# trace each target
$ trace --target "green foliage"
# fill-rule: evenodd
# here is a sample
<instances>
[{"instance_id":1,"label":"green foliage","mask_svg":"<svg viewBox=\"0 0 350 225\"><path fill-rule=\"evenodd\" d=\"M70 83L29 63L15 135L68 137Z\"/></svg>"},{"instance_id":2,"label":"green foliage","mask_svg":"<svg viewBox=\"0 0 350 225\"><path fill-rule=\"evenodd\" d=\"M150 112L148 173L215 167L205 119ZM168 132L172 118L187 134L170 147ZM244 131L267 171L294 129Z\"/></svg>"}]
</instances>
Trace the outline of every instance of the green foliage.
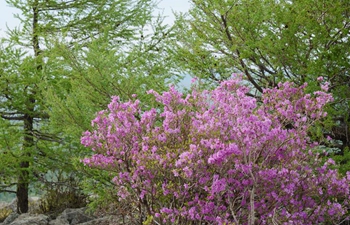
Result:
<instances>
[{"instance_id":1,"label":"green foliage","mask_svg":"<svg viewBox=\"0 0 350 225\"><path fill-rule=\"evenodd\" d=\"M206 87L216 85L222 80L228 79L232 73L242 73L247 83L254 88L250 94L259 97L264 87L276 87L279 82L288 80L300 85L305 82L309 83L308 92L311 93L319 89L317 78L321 76L325 79L321 82L331 82L330 88L335 100L327 109L329 117L326 123L318 124L319 128L314 128L318 133L313 135L321 142L327 135L341 142L341 152L346 147L350 147L350 81L349 73L350 63L349 59L350 39L350 2L341 0L327 0L323 1L313 0L290 1L252 0L244 0L240 1L232 0L225 1L217 0L210 1L202 0L198 1L192 0L192 7L188 15L178 15L175 30L178 37L170 47L179 70L200 78L201 84Z\"/></svg>"},{"instance_id":2,"label":"green foliage","mask_svg":"<svg viewBox=\"0 0 350 225\"><path fill-rule=\"evenodd\" d=\"M136 20L132 32L122 36L113 36L114 31L106 28L103 34L91 37L90 41L83 44L77 43L71 45L69 41L55 41L49 50L50 56L45 65L44 70L55 76L63 77L59 82L52 82L49 78L41 87L46 88L45 97L49 103L50 127L62 136L67 144L78 156L83 157L89 154L80 144L80 139L82 132L90 128L90 124L97 111L101 110L109 103L112 96L119 95L123 100L132 99L135 93L144 103L143 108L150 108L150 96L146 94L147 90L152 89L160 91L165 90L170 83L177 83L179 78L171 69L173 65L166 50L166 44L172 37L170 29L163 25L161 17L150 18L150 7L136 12L145 14L147 20L141 26ZM86 194L94 196L91 206L94 210L113 212L118 209L125 212L130 211L121 205L116 206L115 191L107 175L96 171L83 170L77 162L76 168L85 175L84 187Z\"/></svg>"},{"instance_id":3,"label":"green foliage","mask_svg":"<svg viewBox=\"0 0 350 225\"><path fill-rule=\"evenodd\" d=\"M148 88L161 89L174 80L169 72L171 63L163 59L167 56L163 42L170 30L161 24L161 18L153 18L152 11L155 4L152 0L72 0L36 0L32 1L20 0L5 0L8 4L20 10L21 27L8 31L8 36L0 44L0 137L1 170L0 183L1 191L12 190L17 186L17 194L25 193L18 203L25 203L30 187L39 188L51 181L44 178L52 171L59 171L66 174L76 174L75 180L83 180L73 166L74 158L84 156L84 148L80 146L79 139L82 131L87 129L89 122L97 111L109 101L112 95L121 95L124 99L131 98L131 93L136 93L142 96ZM44 206L44 209L48 210L56 206ZM22 205L21 213L28 210ZM50 194L51 199L56 194Z\"/></svg>"},{"instance_id":4,"label":"green foliage","mask_svg":"<svg viewBox=\"0 0 350 225\"><path fill-rule=\"evenodd\" d=\"M87 168L80 162L76 164L78 170L85 174L86 178L82 184L83 191L85 196L87 196L88 207L88 211L99 217L107 215L118 215L125 219L130 213L137 206L131 207L131 204L126 204L120 200L117 194L117 190L115 186L111 180L111 176L112 172L103 171L98 169ZM136 218L130 218L133 220Z\"/></svg>"},{"instance_id":5,"label":"green foliage","mask_svg":"<svg viewBox=\"0 0 350 225\"><path fill-rule=\"evenodd\" d=\"M163 59L167 57L165 50L165 41L168 35L171 31L161 25L160 21L155 21L156 24L150 20L147 26L153 26L154 33L146 34L146 28L141 27L130 36L130 40L118 41L114 42L112 38L107 31L106 35L98 38L93 38L90 43L82 47L77 45L72 49L65 43L56 44L50 51L52 55L52 60L47 61L47 67L51 69L53 74L65 74L65 78L60 83L56 83L51 86L46 93L46 98L53 102L50 106L50 115L55 128L76 134L75 138L78 138L84 130L88 129L91 121L97 111L102 110L105 105L109 102L112 96L116 95L120 96L124 100L132 98L132 94L136 94L146 102L149 102L149 96L145 94L148 89L165 90L168 84L178 82L177 78L172 76L171 69L172 63ZM44 84L47 88L50 84Z\"/></svg>"},{"instance_id":6,"label":"green foliage","mask_svg":"<svg viewBox=\"0 0 350 225\"><path fill-rule=\"evenodd\" d=\"M345 175L347 171L350 171L350 154L349 147L345 147L341 154L340 155L338 151L338 154L332 154L332 158L336 161L338 170L341 174Z\"/></svg>"},{"instance_id":7,"label":"green foliage","mask_svg":"<svg viewBox=\"0 0 350 225\"><path fill-rule=\"evenodd\" d=\"M155 221L153 220L153 216L149 215L151 216L147 216L147 219L141 224L145 225L149 225L153 223L151 222Z\"/></svg>"},{"instance_id":8,"label":"green foliage","mask_svg":"<svg viewBox=\"0 0 350 225\"><path fill-rule=\"evenodd\" d=\"M192 8L187 16L179 16L177 23L177 34L181 37L175 49L180 68L188 69L192 75L215 81L225 79L235 72L242 72L251 83L256 82L255 88L259 88L272 85L279 81L287 79L292 80L299 84L309 81L314 82L316 77L323 76L344 81L350 62L347 60L349 43L346 37L349 29L349 4L345 1L300 1L296 2L282 1L258 0L228 1L213 0L215 1L192 1Z\"/></svg>"}]
</instances>

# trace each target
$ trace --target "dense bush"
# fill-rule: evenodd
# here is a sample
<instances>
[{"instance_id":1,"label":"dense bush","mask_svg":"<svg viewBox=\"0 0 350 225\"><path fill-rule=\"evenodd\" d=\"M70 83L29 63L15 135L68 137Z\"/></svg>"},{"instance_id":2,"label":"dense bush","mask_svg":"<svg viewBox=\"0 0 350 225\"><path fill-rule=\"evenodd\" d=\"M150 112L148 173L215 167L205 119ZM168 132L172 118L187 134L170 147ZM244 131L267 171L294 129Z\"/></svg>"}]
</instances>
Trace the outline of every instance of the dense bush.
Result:
<instances>
[{"instance_id":1,"label":"dense bush","mask_svg":"<svg viewBox=\"0 0 350 225\"><path fill-rule=\"evenodd\" d=\"M341 177L336 170L329 168L335 161L329 160L323 164L317 154L312 151L317 145L308 138L308 128L327 115L322 111L325 104L332 100L331 95L319 90L310 95L304 93L305 85L296 88L289 82L279 84L277 88L265 90L259 101L248 96L249 88L243 85L239 75L232 80L224 82L213 91L199 91L195 89L185 97L172 87L161 95L153 91L149 91L163 108L141 111L139 101L121 102L118 97L114 97L107 110L99 112L96 118L92 121L93 131L87 131L82 138L82 144L89 147L94 151L94 155L83 160L86 165L110 172L120 200L131 206L130 214L144 221L156 224L317 224L339 220L347 211L349 200L349 186L350 174L346 177ZM322 90L327 91L327 84L322 84Z\"/></svg>"},{"instance_id":2,"label":"dense bush","mask_svg":"<svg viewBox=\"0 0 350 225\"><path fill-rule=\"evenodd\" d=\"M65 175L60 174L57 181L48 182L45 186L42 186L43 195L42 196L34 210L34 213L44 214L48 214L54 218L63 211L68 208L79 208L87 206L87 195L83 194L80 188L78 188L79 184L78 180L74 179L73 174Z\"/></svg>"}]
</instances>

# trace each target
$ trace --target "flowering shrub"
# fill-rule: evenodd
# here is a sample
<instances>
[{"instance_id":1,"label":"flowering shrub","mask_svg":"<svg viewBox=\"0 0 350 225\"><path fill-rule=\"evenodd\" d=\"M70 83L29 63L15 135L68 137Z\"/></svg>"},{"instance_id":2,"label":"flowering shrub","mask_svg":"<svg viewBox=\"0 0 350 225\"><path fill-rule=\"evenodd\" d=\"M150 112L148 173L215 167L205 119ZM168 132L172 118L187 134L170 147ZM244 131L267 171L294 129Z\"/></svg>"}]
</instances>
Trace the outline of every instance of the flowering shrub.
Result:
<instances>
[{"instance_id":1,"label":"flowering shrub","mask_svg":"<svg viewBox=\"0 0 350 225\"><path fill-rule=\"evenodd\" d=\"M265 90L259 102L254 98L248 96L249 88L242 85L240 76L224 82L215 90L199 92L194 89L191 94L184 97L172 87L161 95L154 91L149 91L163 107L141 112L139 101L120 102L119 97L113 97L108 109L100 112L92 122L93 131L84 132L81 142L94 151L94 155L83 160L86 165L104 170L110 171L119 199L128 203L136 210L132 213L154 224L317 224L340 219L347 211L349 200L349 186L350 174L343 178L339 176L337 171L328 167L335 162L329 160L321 166L321 160L312 150L317 144L310 141L307 134L308 128L316 121L324 117L323 107L332 99L331 95L321 91L314 92L312 95L303 93L306 85L295 87L289 82L279 84L277 88ZM324 84L323 89L328 89Z\"/></svg>"}]
</instances>

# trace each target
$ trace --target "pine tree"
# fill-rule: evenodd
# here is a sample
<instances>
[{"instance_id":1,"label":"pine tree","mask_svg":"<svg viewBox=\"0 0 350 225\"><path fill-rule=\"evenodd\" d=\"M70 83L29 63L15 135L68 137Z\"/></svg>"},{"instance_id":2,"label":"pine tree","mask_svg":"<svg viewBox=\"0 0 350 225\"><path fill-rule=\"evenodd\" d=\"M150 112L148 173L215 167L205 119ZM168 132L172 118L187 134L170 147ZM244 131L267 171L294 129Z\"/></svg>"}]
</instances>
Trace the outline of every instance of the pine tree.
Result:
<instances>
[{"instance_id":1,"label":"pine tree","mask_svg":"<svg viewBox=\"0 0 350 225\"><path fill-rule=\"evenodd\" d=\"M188 15L178 16L176 33L179 37L173 48L174 57L179 68L187 73L201 78L203 83L211 85L227 79L234 73L242 73L247 81L254 89L250 94L257 96L261 95L263 88L270 87L276 87L279 82L288 80L300 85L308 81L310 93L318 88L317 78L323 76L323 82L331 82L330 91L334 94L335 101L327 111L331 116L331 129L325 129L324 136L329 136L340 142L339 148L343 149L350 146L350 105L349 58L350 6L349 1L334 0L316 1L318 0L284 1L230 0L226 1L216 0L211 1L203 0L192 0L192 8Z\"/></svg>"},{"instance_id":2,"label":"pine tree","mask_svg":"<svg viewBox=\"0 0 350 225\"><path fill-rule=\"evenodd\" d=\"M163 38L165 28L157 24L159 34L149 36L147 44L141 41L140 35L150 35L139 33L151 22L154 3L149 0L128 1L100 0L31 0L7 0L7 3L21 11L21 15L17 15L21 22L20 27L8 31L8 37L1 41L0 66L0 96L1 134L0 146L2 179L0 181L1 191L15 192L18 200L17 213L24 213L28 212L28 194L32 184L40 183L50 170L73 171L72 158L80 154L74 144L78 142L69 132L73 130L77 132L76 126L84 125L79 122L66 126L68 121L62 124L58 118L67 119L71 118L75 119L82 115L82 122L86 117L91 118L91 113L97 111L95 107L109 101L110 96L131 91L128 82L133 83L134 87L151 85L163 87L170 78L162 75L165 67L157 65L157 60L153 60ZM135 77L123 75L118 78L120 72L126 70ZM75 103L78 108L69 109L71 101ZM148 59L142 58L141 52L148 54ZM129 58L129 67L122 68ZM116 83L122 89L117 92ZM142 70L142 77L136 74ZM146 52L136 48L148 49ZM135 65L144 65L142 69ZM107 75L101 79L97 76ZM63 106L61 102L68 102ZM90 82L91 77L95 82ZM92 98L87 98L90 93ZM120 69L117 73L116 68Z\"/></svg>"}]
</instances>

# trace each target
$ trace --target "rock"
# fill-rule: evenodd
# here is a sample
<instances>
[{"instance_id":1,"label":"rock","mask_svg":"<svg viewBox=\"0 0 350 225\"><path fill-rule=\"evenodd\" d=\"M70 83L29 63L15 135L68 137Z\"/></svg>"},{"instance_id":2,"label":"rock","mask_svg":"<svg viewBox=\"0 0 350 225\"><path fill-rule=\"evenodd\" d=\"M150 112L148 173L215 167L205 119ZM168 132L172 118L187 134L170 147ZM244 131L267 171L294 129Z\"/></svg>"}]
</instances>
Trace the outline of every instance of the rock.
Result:
<instances>
[{"instance_id":1,"label":"rock","mask_svg":"<svg viewBox=\"0 0 350 225\"><path fill-rule=\"evenodd\" d=\"M29 208L29 213L35 213L39 208L39 203L40 197L30 197L28 198ZM6 204L8 208L9 208L14 212L18 211L17 210L17 198L14 198L11 202Z\"/></svg>"},{"instance_id":2,"label":"rock","mask_svg":"<svg viewBox=\"0 0 350 225\"><path fill-rule=\"evenodd\" d=\"M19 214L15 213L17 212L13 212L3 221L2 225L8 225L12 223L15 219L19 217Z\"/></svg>"},{"instance_id":3,"label":"rock","mask_svg":"<svg viewBox=\"0 0 350 225\"><path fill-rule=\"evenodd\" d=\"M86 208L80 208L78 209L68 209L64 210L62 214L60 215L54 220L49 223L51 225L73 225L87 222L92 220L96 218L86 214Z\"/></svg>"},{"instance_id":4,"label":"rock","mask_svg":"<svg viewBox=\"0 0 350 225\"><path fill-rule=\"evenodd\" d=\"M50 217L46 215L40 214L37 215L28 213L20 215L16 213L12 213L7 217L3 223L0 223L0 225L114 225L125 224L120 216L111 215L98 218L90 215L86 212L86 208L79 208L77 209L67 209L62 212L55 220L50 221Z\"/></svg>"},{"instance_id":5,"label":"rock","mask_svg":"<svg viewBox=\"0 0 350 225\"><path fill-rule=\"evenodd\" d=\"M8 205L8 203L6 202L0 202L0 209L3 208L7 207Z\"/></svg>"},{"instance_id":6,"label":"rock","mask_svg":"<svg viewBox=\"0 0 350 225\"><path fill-rule=\"evenodd\" d=\"M18 211L17 210L17 198L14 198L8 205L9 208L14 212Z\"/></svg>"},{"instance_id":7,"label":"rock","mask_svg":"<svg viewBox=\"0 0 350 225\"><path fill-rule=\"evenodd\" d=\"M78 224L81 225L116 225L123 224L123 222L120 217L114 216L104 216L106 217L95 219L84 223Z\"/></svg>"},{"instance_id":8,"label":"rock","mask_svg":"<svg viewBox=\"0 0 350 225\"><path fill-rule=\"evenodd\" d=\"M10 225L48 225L49 220L48 216L40 214L41 215L33 215L26 213L27 214L22 214L15 219Z\"/></svg>"}]
</instances>

